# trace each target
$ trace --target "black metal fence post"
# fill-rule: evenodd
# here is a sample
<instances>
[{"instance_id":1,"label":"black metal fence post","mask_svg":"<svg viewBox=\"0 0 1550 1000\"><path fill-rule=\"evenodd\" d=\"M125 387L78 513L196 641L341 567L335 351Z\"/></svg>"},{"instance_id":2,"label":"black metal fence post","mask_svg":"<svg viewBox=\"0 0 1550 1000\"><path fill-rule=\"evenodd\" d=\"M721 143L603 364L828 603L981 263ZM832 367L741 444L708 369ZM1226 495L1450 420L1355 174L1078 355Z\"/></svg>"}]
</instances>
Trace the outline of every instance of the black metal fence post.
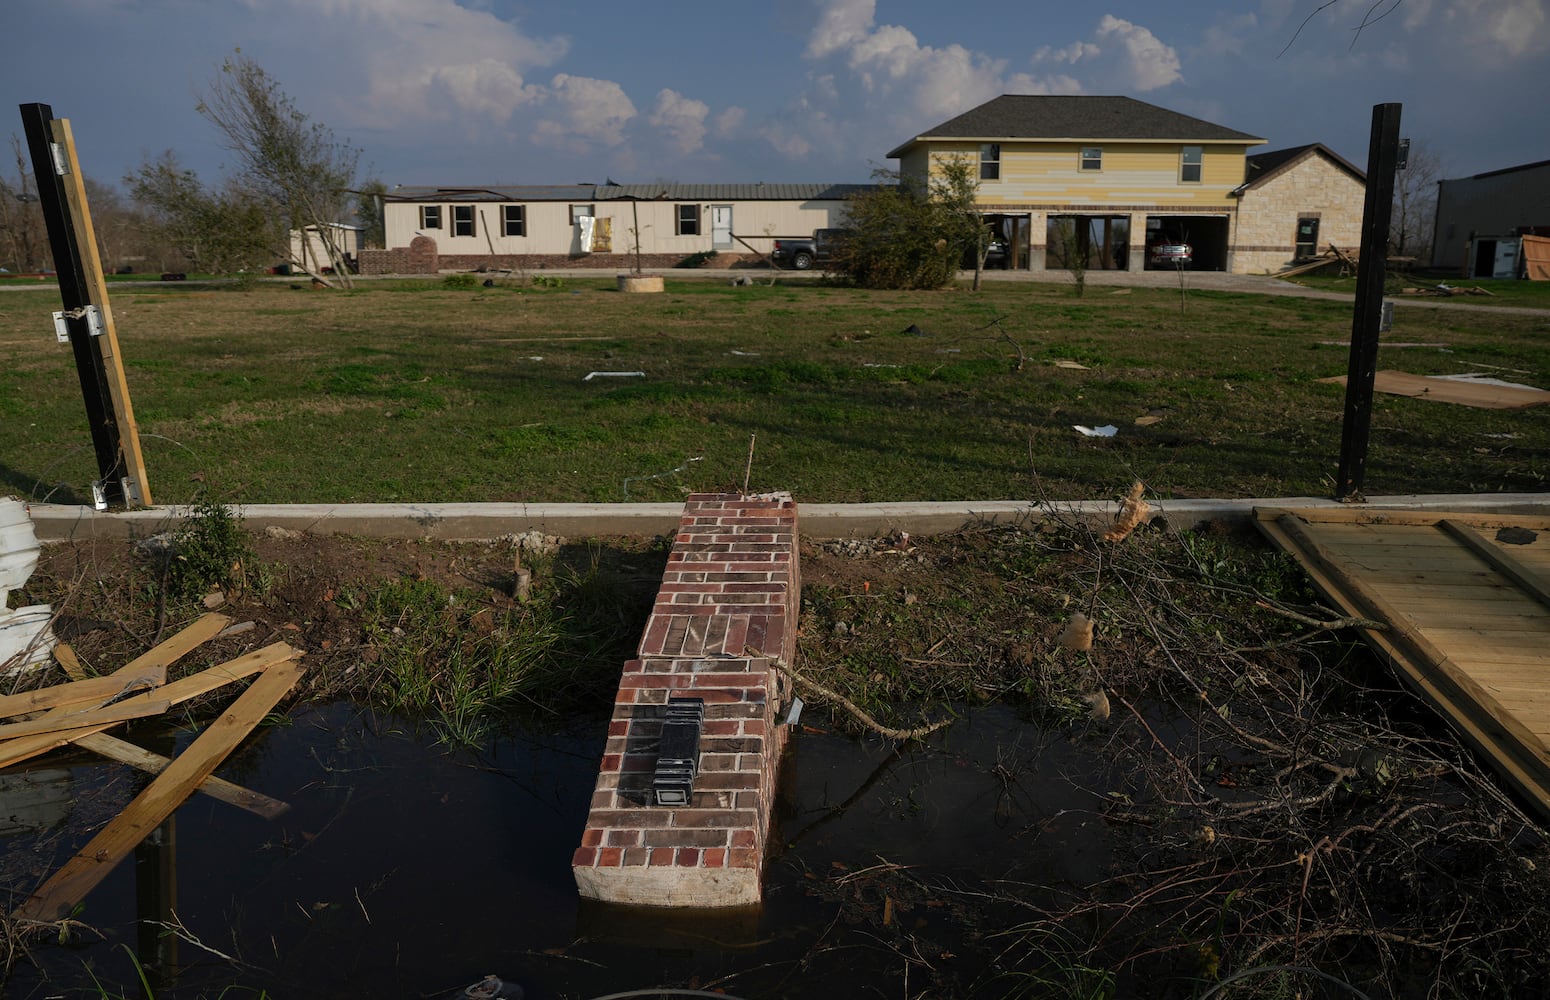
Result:
<instances>
[{"instance_id":1,"label":"black metal fence post","mask_svg":"<svg viewBox=\"0 0 1550 1000\"><path fill-rule=\"evenodd\" d=\"M1362 501L1367 458L1386 271L1386 253L1398 156L1401 103L1374 105L1367 171L1365 201L1342 430L1342 439L1335 499L1350 502Z\"/></svg>"}]
</instances>

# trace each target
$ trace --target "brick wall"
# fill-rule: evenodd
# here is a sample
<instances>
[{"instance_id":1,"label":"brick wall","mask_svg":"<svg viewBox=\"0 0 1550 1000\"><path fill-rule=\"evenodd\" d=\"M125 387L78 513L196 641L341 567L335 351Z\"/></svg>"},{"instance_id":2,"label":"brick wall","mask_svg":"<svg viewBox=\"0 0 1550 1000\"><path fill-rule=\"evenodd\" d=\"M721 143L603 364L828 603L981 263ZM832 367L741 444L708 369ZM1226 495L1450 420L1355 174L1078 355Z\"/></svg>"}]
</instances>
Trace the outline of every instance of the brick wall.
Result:
<instances>
[{"instance_id":1,"label":"brick wall","mask_svg":"<svg viewBox=\"0 0 1550 1000\"><path fill-rule=\"evenodd\" d=\"M796 546L796 505L788 495L696 494L688 499L656 602L635 659L625 664L586 828L572 863L578 887L584 898L636 905L684 907L729 907L757 905L784 735L775 715L789 696L789 680L771 663L774 657L792 661L800 588ZM699 697L706 703L697 774L688 806L654 806L651 786L665 706L669 697Z\"/></svg>"}]
</instances>

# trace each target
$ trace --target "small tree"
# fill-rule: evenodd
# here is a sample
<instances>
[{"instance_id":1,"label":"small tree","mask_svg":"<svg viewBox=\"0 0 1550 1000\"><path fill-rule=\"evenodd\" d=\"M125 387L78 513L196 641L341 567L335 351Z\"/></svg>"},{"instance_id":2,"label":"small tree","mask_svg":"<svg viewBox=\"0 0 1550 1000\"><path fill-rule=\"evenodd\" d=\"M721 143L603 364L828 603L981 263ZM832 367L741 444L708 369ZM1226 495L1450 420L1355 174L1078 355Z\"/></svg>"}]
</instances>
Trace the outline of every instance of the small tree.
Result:
<instances>
[{"instance_id":1,"label":"small tree","mask_svg":"<svg viewBox=\"0 0 1550 1000\"><path fill-rule=\"evenodd\" d=\"M20 139L12 134L11 147L16 169L14 185L0 176L0 249L0 265L21 272L39 271L50 265L51 255L39 199Z\"/></svg>"},{"instance_id":2,"label":"small tree","mask_svg":"<svg viewBox=\"0 0 1550 1000\"><path fill-rule=\"evenodd\" d=\"M1091 252L1091 245L1088 220L1079 216L1053 216L1048 219L1047 232L1047 252L1053 256L1055 264L1065 269L1071 275L1076 296L1083 297L1085 293L1085 277Z\"/></svg>"},{"instance_id":3,"label":"small tree","mask_svg":"<svg viewBox=\"0 0 1550 1000\"><path fill-rule=\"evenodd\" d=\"M336 225L349 216L349 203L360 153L346 143L338 142L327 127L309 119L258 64L238 51L221 66L221 72L197 107L200 113L225 136L227 148L237 155L240 167L234 178L259 201L274 207L286 224L286 240L277 255L321 281L322 262L308 261L306 230L314 228L341 286L350 287L349 269ZM302 231L301 253L291 252L289 232Z\"/></svg>"},{"instance_id":4,"label":"small tree","mask_svg":"<svg viewBox=\"0 0 1550 1000\"><path fill-rule=\"evenodd\" d=\"M374 178L364 182L353 192L355 220L360 229L360 246L381 249L386 245L384 212L383 205L387 189L385 183L379 179Z\"/></svg>"},{"instance_id":5,"label":"small tree","mask_svg":"<svg viewBox=\"0 0 1550 1000\"><path fill-rule=\"evenodd\" d=\"M1405 168L1396 172L1388 245L1391 256L1429 258L1434 238L1437 186L1441 173L1440 158L1421 141L1411 143Z\"/></svg>"},{"instance_id":6,"label":"small tree","mask_svg":"<svg viewBox=\"0 0 1550 1000\"><path fill-rule=\"evenodd\" d=\"M958 226L926 186L912 180L901 180L895 172L880 170L873 173L883 184L852 197L847 207L848 233L836 251L833 268L863 287L894 289L934 289L948 284L956 274L964 246Z\"/></svg>"},{"instance_id":7,"label":"small tree","mask_svg":"<svg viewBox=\"0 0 1550 1000\"><path fill-rule=\"evenodd\" d=\"M972 289L979 291L985 259L989 248L989 233L977 204L979 185L977 161L963 155L954 155L937 161L932 186L932 198L940 207L946 227L950 230L949 240L959 248L959 260L966 253L971 254L974 264Z\"/></svg>"}]
</instances>

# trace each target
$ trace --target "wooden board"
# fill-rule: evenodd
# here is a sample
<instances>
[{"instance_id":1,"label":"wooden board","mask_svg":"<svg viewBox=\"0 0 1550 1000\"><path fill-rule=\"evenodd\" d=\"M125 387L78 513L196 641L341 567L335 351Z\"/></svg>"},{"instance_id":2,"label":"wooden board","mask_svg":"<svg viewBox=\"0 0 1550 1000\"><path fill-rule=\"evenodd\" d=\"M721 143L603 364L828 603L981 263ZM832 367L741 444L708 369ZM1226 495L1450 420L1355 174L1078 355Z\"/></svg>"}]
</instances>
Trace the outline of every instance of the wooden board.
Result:
<instances>
[{"instance_id":1,"label":"wooden board","mask_svg":"<svg viewBox=\"0 0 1550 1000\"><path fill-rule=\"evenodd\" d=\"M56 714L49 713L36 719L0 725L0 739L13 739L18 737L58 733L67 730L100 726L105 728L120 722L165 713L172 705L166 698L149 699L137 697L118 702L108 707Z\"/></svg>"},{"instance_id":2,"label":"wooden board","mask_svg":"<svg viewBox=\"0 0 1550 1000\"><path fill-rule=\"evenodd\" d=\"M303 653L281 641L165 685L153 692L125 699L125 704L140 699L149 700L151 693L175 705L207 693L284 660L298 658ZM20 762L94 732L109 728L109 724L76 728L53 733L23 737L0 744L0 767Z\"/></svg>"},{"instance_id":3,"label":"wooden board","mask_svg":"<svg viewBox=\"0 0 1550 1000\"><path fill-rule=\"evenodd\" d=\"M234 703L78 853L15 910L15 919L53 921L67 915L140 841L168 817L292 688L303 672L301 665L292 658L268 667Z\"/></svg>"},{"instance_id":4,"label":"wooden board","mask_svg":"<svg viewBox=\"0 0 1550 1000\"><path fill-rule=\"evenodd\" d=\"M165 683L166 665L153 665L128 676L109 676L83 679L9 695L0 696L0 719L56 708L69 708L90 704L98 705L123 696L133 691L148 690Z\"/></svg>"},{"instance_id":5,"label":"wooden board","mask_svg":"<svg viewBox=\"0 0 1550 1000\"><path fill-rule=\"evenodd\" d=\"M1365 639L1542 813L1550 817L1550 515L1510 517L1445 513L1367 511L1354 507L1328 510L1256 509L1257 522L1264 533L1298 560L1322 592L1348 614L1385 623L1386 631L1364 630Z\"/></svg>"},{"instance_id":6,"label":"wooden board","mask_svg":"<svg viewBox=\"0 0 1550 1000\"><path fill-rule=\"evenodd\" d=\"M1488 383L1419 375L1391 370L1382 370L1375 374L1374 389L1379 392L1488 409L1510 409L1550 403L1550 392L1532 387L1511 385L1507 386ZM1322 382L1344 385L1346 376L1318 380Z\"/></svg>"},{"instance_id":7,"label":"wooden board","mask_svg":"<svg viewBox=\"0 0 1550 1000\"><path fill-rule=\"evenodd\" d=\"M153 775L159 774L170 765L171 759L114 737L100 732L76 737L71 741L76 745L120 763L124 763ZM195 791L237 807L264 818L272 819L282 814L291 807L286 803L211 775L199 783Z\"/></svg>"}]
</instances>

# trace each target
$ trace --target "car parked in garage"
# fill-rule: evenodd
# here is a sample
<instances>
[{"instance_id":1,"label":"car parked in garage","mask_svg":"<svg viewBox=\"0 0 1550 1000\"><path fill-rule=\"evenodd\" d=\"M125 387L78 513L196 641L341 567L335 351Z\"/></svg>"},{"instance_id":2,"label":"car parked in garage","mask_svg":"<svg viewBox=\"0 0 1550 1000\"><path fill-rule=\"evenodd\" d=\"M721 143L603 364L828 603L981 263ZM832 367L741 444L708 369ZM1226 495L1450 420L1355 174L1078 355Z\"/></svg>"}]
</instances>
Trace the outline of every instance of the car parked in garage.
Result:
<instances>
[{"instance_id":1,"label":"car parked in garage","mask_svg":"<svg viewBox=\"0 0 1550 1000\"><path fill-rule=\"evenodd\" d=\"M1182 242L1165 241L1153 244L1149 250L1149 259L1152 267L1173 268L1187 268L1192 264L1193 256L1192 245Z\"/></svg>"}]
</instances>

